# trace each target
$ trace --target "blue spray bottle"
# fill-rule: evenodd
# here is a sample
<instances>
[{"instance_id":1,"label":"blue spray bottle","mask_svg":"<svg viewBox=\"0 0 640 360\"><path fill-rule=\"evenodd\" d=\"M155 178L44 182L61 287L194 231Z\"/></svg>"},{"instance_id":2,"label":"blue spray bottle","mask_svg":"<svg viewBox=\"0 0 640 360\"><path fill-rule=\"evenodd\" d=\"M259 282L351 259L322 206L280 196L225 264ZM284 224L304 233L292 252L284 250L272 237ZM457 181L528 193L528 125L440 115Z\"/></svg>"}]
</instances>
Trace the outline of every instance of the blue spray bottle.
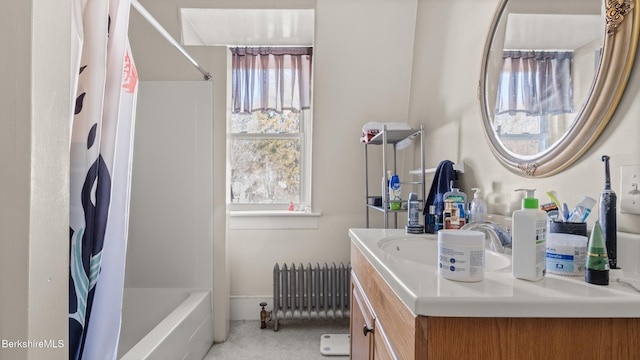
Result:
<instances>
[{"instance_id":1,"label":"blue spray bottle","mask_svg":"<svg viewBox=\"0 0 640 360\"><path fill-rule=\"evenodd\" d=\"M617 232L616 209L617 196L611 188L609 159L611 158L607 155L603 155L601 159L605 164L605 184L604 189L600 197L599 217L598 221L602 230L604 236L609 262L609 269L617 269Z\"/></svg>"}]
</instances>

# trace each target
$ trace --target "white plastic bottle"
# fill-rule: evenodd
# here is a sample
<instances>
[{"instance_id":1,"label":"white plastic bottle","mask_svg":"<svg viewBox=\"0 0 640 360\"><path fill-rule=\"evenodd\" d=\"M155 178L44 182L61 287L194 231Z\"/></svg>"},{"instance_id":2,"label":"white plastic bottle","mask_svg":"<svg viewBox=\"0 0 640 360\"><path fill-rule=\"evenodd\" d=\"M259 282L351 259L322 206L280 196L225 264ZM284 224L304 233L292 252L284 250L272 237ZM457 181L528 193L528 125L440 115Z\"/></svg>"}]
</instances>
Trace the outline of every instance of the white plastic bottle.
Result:
<instances>
[{"instance_id":1,"label":"white plastic bottle","mask_svg":"<svg viewBox=\"0 0 640 360\"><path fill-rule=\"evenodd\" d=\"M526 191L527 195L522 202L522 209L513 212L512 221L512 271L515 278L533 281L538 281L544 278L546 270L546 262L545 258L546 244L546 213L538 208L538 199L534 197L535 189L519 189L515 191Z\"/></svg>"},{"instance_id":2,"label":"white plastic bottle","mask_svg":"<svg viewBox=\"0 0 640 360\"><path fill-rule=\"evenodd\" d=\"M469 218L469 222L474 221L482 221L486 219L487 211L487 207L486 203L483 199L481 194L481 190L478 188L472 188L472 191L474 191L474 195L473 199L470 204Z\"/></svg>"}]
</instances>

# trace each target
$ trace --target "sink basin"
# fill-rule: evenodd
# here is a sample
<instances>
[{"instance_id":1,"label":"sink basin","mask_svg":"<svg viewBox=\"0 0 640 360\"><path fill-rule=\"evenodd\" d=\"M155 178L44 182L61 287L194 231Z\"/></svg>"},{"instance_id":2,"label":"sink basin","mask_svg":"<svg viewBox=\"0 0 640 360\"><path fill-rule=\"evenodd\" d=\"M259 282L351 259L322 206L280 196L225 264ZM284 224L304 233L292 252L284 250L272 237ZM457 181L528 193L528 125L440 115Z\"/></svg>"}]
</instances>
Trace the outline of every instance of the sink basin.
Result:
<instances>
[{"instance_id":1,"label":"sink basin","mask_svg":"<svg viewBox=\"0 0 640 360\"><path fill-rule=\"evenodd\" d=\"M433 236L404 236L402 237L391 237L380 240L377 244L379 248L389 255L406 260L433 266L437 266L437 258L438 254L437 241ZM508 268L511 264L511 257L507 255L498 253L486 249L485 254L485 271L496 271Z\"/></svg>"}]
</instances>

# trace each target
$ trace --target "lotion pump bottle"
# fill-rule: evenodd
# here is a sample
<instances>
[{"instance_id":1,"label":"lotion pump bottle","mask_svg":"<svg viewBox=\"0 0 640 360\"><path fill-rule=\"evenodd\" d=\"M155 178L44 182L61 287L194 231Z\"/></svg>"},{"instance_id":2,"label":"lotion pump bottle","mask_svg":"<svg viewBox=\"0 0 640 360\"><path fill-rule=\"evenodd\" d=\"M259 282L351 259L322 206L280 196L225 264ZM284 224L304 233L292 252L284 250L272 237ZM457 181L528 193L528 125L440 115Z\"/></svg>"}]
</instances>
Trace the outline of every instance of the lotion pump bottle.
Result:
<instances>
[{"instance_id":1,"label":"lotion pump bottle","mask_svg":"<svg viewBox=\"0 0 640 360\"><path fill-rule=\"evenodd\" d=\"M512 271L515 278L533 281L538 281L544 278L546 270L545 258L546 246L546 213L538 208L538 199L534 197L535 189L519 189L515 191L526 191L527 195L522 202L522 209L513 212L512 221Z\"/></svg>"}]
</instances>

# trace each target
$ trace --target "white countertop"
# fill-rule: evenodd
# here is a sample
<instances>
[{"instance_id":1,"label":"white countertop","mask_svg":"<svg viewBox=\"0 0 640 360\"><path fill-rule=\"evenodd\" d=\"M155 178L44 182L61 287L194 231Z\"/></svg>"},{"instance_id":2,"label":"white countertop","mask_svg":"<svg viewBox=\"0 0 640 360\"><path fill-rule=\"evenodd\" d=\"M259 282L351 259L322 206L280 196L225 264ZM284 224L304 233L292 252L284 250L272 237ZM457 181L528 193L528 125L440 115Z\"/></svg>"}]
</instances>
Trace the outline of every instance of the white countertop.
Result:
<instances>
[{"instance_id":1,"label":"white countertop","mask_svg":"<svg viewBox=\"0 0 640 360\"><path fill-rule=\"evenodd\" d=\"M378 241L386 238L402 236L423 238L427 241L437 241L437 237L431 234L415 235L405 235L405 230L387 229L349 229L349 235L352 242L364 255L387 283L414 314L429 316L488 317L640 317L640 293L623 284L616 282L617 278L631 279L634 284L640 284L640 276L635 263L632 270L620 270L610 271L610 283L607 287L585 283L584 277L572 277L549 274L541 281L533 282L512 278L511 267L495 271L485 271L483 280L475 283L453 281L439 277L436 266L402 259L387 253L377 246ZM618 252L625 241L634 240L634 250L640 242L640 235L627 234L623 242L618 235ZM437 257L437 253L424 255Z\"/></svg>"}]
</instances>

